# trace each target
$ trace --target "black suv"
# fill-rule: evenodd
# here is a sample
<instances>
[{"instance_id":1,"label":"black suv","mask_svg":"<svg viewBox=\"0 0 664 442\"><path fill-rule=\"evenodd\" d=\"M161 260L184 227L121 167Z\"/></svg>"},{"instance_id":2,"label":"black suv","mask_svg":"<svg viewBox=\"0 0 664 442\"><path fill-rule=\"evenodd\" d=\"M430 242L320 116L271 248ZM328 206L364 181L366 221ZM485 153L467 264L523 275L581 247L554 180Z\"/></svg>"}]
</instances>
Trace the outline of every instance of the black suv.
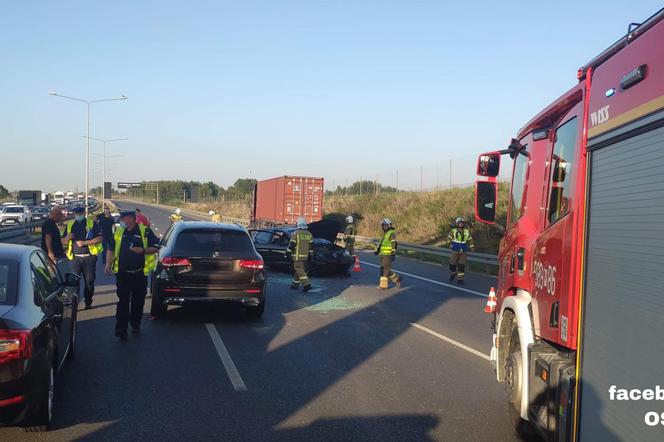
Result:
<instances>
[{"instance_id":1,"label":"black suv","mask_svg":"<svg viewBox=\"0 0 664 442\"><path fill-rule=\"evenodd\" d=\"M249 235L244 227L234 224L183 221L175 223L171 226L162 239L157 265L151 279L151 287L152 301L151 314L157 317L165 314L169 305L181 305L192 303L233 301L241 303L246 307L248 316L258 318L263 314L265 302L266 276L262 257L257 252Z\"/></svg>"}]
</instances>

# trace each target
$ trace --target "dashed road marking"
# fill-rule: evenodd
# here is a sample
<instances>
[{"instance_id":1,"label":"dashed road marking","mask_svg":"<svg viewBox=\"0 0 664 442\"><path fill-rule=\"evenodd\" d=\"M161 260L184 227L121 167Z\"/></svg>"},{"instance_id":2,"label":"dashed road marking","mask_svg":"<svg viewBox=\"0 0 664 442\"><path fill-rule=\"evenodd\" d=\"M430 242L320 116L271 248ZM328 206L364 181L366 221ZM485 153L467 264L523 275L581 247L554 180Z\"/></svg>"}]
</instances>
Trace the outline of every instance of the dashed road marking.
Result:
<instances>
[{"instance_id":1,"label":"dashed road marking","mask_svg":"<svg viewBox=\"0 0 664 442\"><path fill-rule=\"evenodd\" d=\"M490 361L490 356L480 352L453 339L452 339L434 331L416 323L410 323L410 325L415 327L429 334L445 341L459 348L484 359Z\"/></svg>"},{"instance_id":2,"label":"dashed road marking","mask_svg":"<svg viewBox=\"0 0 664 442\"><path fill-rule=\"evenodd\" d=\"M245 391L247 388L238 370L231 357L218 332L215 326L210 323L206 323L205 325L208 332L230 380L233 386L236 391Z\"/></svg>"},{"instance_id":3,"label":"dashed road marking","mask_svg":"<svg viewBox=\"0 0 664 442\"><path fill-rule=\"evenodd\" d=\"M399 270L393 269L394 272L399 274L417 279L441 286L450 288L485 298L489 295L469 289L457 286L458 285L449 284L438 281L420 276L410 273L404 272ZM363 264L376 268L380 268L380 266L375 264L363 261L359 261Z\"/></svg>"}]
</instances>

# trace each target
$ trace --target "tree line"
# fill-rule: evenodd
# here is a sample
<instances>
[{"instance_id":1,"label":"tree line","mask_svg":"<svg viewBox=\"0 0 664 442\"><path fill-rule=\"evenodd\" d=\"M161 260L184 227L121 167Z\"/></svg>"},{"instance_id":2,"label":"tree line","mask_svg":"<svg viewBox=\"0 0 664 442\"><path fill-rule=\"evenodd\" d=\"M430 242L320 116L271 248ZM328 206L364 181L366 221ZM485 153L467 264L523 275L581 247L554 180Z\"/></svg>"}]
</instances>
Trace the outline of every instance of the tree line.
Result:
<instances>
[{"instance_id":1,"label":"tree line","mask_svg":"<svg viewBox=\"0 0 664 442\"><path fill-rule=\"evenodd\" d=\"M158 191L158 198L160 203L176 205L184 200L188 201L196 198L200 201L208 201L212 199L217 199L238 200L245 199L252 195L256 184L256 180L249 178L242 178L236 180L233 185L225 188L211 181L206 182L171 180L165 180L150 182L142 182L140 187L128 189L126 195L134 197L156 200Z\"/></svg>"}]
</instances>

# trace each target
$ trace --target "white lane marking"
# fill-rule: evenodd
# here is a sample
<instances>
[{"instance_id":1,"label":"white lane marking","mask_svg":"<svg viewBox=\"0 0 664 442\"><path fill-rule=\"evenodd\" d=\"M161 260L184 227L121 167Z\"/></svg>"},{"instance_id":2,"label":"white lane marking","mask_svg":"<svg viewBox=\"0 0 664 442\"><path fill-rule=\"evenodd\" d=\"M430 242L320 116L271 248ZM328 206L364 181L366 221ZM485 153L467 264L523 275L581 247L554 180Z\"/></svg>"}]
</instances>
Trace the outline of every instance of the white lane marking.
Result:
<instances>
[{"instance_id":1,"label":"white lane marking","mask_svg":"<svg viewBox=\"0 0 664 442\"><path fill-rule=\"evenodd\" d=\"M489 295L469 289L464 288L454 285L445 283L413 274L394 269L392 270L399 274L407 276L424 281L434 284L458 290L464 292L472 294L476 296L487 298ZM375 264L369 263L361 260L360 263L376 268L380 268L380 266Z\"/></svg>"},{"instance_id":2,"label":"white lane marking","mask_svg":"<svg viewBox=\"0 0 664 442\"><path fill-rule=\"evenodd\" d=\"M457 341L453 339L447 337L434 331L427 328L416 323L411 323L409 324L429 334L445 341L457 347L466 351L482 358L486 360L490 360L490 356L480 352Z\"/></svg>"},{"instance_id":3,"label":"white lane marking","mask_svg":"<svg viewBox=\"0 0 664 442\"><path fill-rule=\"evenodd\" d=\"M207 323L205 325L220 358L223 364L228 376L236 391L245 391L247 388L227 349L222 340L216 328L213 324Z\"/></svg>"}]
</instances>

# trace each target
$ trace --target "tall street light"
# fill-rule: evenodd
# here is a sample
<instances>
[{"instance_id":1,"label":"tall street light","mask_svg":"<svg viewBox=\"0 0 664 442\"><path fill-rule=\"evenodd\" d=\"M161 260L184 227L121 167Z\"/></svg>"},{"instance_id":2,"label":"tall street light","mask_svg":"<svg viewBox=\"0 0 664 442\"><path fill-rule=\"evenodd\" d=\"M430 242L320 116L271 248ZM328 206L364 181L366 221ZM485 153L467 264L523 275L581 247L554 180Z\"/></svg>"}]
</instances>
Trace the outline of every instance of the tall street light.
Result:
<instances>
[{"instance_id":1,"label":"tall street light","mask_svg":"<svg viewBox=\"0 0 664 442\"><path fill-rule=\"evenodd\" d=\"M87 138L90 140L101 142L103 145L103 166L102 197L102 204L105 204L105 188L106 176L107 158L114 157L118 157L122 155L107 156L106 151L106 144L109 143L121 141L127 141L128 138L104 139L83 136L83 138Z\"/></svg>"},{"instance_id":2,"label":"tall street light","mask_svg":"<svg viewBox=\"0 0 664 442\"><path fill-rule=\"evenodd\" d=\"M51 91L48 91L49 95L76 101L86 103L87 107L87 141L86 158L85 181L85 207L86 217L88 214L89 180L90 158L90 105L94 103L125 100L129 98L125 95L115 98L88 100L59 94Z\"/></svg>"}]
</instances>

